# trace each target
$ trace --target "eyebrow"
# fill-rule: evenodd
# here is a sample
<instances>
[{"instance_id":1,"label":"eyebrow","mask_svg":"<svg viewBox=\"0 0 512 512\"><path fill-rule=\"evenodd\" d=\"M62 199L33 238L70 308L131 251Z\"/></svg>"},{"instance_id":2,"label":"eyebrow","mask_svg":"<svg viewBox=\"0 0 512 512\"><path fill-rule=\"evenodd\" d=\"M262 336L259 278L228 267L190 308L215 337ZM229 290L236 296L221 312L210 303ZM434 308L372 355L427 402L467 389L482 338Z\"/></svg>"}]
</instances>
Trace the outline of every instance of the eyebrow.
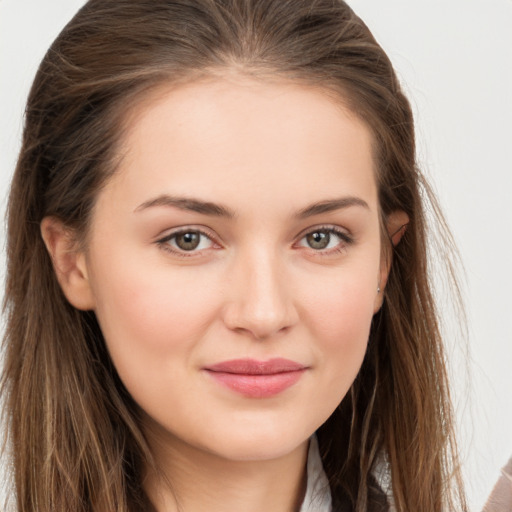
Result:
<instances>
[{"instance_id":1,"label":"eyebrow","mask_svg":"<svg viewBox=\"0 0 512 512\"><path fill-rule=\"evenodd\" d=\"M179 209L217 217L223 217L232 219L236 216L235 212L225 206L211 202L193 198L186 198L167 195L163 194L155 198L145 201L134 210L136 212L142 211L154 207L162 207L160 206L174 207ZM299 211L296 215L297 218L303 219L317 215L351 207L358 206L370 210L368 203L361 198L348 196L341 198L317 202Z\"/></svg>"},{"instance_id":2,"label":"eyebrow","mask_svg":"<svg viewBox=\"0 0 512 512\"><path fill-rule=\"evenodd\" d=\"M311 205L299 211L297 217L303 219L317 215L351 207L358 206L370 210L370 208L367 202L360 198L351 196L336 199L318 202Z\"/></svg>"},{"instance_id":3,"label":"eyebrow","mask_svg":"<svg viewBox=\"0 0 512 512\"><path fill-rule=\"evenodd\" d=\"M231 218L235 217L234 212L227 207L214 203L191 198L185 198L172 196L164 194L144 202L133 211L138 212L152 207L165 206L174 207L183 210L190 211L206 215Z\"/></svg>"}]
</instances>

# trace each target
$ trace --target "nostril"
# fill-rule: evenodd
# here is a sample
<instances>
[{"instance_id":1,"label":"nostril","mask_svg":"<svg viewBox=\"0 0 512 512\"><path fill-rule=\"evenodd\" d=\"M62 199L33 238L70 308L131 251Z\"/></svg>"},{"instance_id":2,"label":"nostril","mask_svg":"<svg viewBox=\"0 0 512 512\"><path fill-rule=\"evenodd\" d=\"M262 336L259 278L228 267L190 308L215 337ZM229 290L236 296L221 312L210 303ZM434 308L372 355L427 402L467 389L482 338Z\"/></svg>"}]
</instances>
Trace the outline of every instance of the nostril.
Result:
<instances>
[{"instance_id":1,"label":"nostril","mask_svg":"<svg viewBox=\"0 0 512 512\"><path fill-rule=\"evenodd\" d=\"M224 322L229 329L240 334L247 334L258 340L264 340L276 335L287 333L297 321L297 315L291 304L287 304L283 302L280 304L272 303L267 303L267 307L262 307L262 304L257 305L250 301L230 302L224 313Z\"/></svg>"},{"instance_id":2,"label":"nostril","mask_svg":"<svg viewBox=\"0 0 512 512\"><path fill-rule=\"evenodd\" d=\"M230 277L230 284L226 298L224 313L224 322L228 328L240 334L246 334L257 340L264 340L276 335L287 333L299 318L295 309L293 295L289 289L290 279L287 278L287 273L281 262L272 250L258 246L240 256L233 268L233 272Z\"/></svg>"}]
</instances>

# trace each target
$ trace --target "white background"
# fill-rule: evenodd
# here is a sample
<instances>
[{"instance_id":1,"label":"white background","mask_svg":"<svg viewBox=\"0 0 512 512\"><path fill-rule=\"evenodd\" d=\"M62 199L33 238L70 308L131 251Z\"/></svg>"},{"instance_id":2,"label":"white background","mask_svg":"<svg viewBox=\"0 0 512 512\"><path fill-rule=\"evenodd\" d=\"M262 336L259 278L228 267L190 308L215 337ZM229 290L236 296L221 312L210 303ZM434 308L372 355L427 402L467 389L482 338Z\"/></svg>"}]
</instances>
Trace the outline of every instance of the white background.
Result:
<instances>
[{"instance_id":1,"label":"white background","mask_svg":"<svg viewBox=\"0 0 512 512\"><path fill-rule=\"evenodd\" d=\"M393 61L410 97L416 114L420 162L436 189L460 250L465 269L463 288L467 307L469 339L453 338L449 351L454 379L454 396L460 423L463 468L472 512L480 510L499 472L512 452L512 262L512 0L352 0L351 5L370 27ZM0 208L3 215L9 180L19 147L24 103L37 66L51 42L83 2L79 0L0 0ZM453 320L449 317L447 333L451 336ZM0 271L4 275L5 267L2 257ZM4 240L3 224L0 236ZM468 344L469 356L464 356Z\"/></svg>"}]
</instances>

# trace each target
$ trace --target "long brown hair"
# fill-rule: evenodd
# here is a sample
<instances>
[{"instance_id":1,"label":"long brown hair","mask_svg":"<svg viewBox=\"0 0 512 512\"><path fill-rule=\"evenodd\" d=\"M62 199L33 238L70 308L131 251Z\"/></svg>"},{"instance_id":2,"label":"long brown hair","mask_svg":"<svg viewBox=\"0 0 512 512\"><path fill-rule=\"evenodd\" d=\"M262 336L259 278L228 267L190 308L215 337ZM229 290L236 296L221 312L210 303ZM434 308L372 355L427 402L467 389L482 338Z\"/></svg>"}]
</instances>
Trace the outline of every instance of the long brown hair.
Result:
<instances>
[{"instance_id":1,"label":"long brown hair","mask_svg":"<svg viewBox=\"0 0 512 512\"><path fill-rule=\"evenodd\" d=\"M389 60L364 24L342 0L90 0L64 29L46 55L37 74L28 101L23 143L11 188L8 211L5 360L2 385L18 511L134 511L150 507L143 489L143 468L152 463L136 407L120 381L110 359L93 312L78 311L65 301L40 234L40 223L45 216L57 216L80 238L85 241L90 213L99 190L116 168L117 151L130 105L156 87L227 70L259 76L283 77L328 89L365 121L373 134L382 222L392 211L403 210L411 219L401 243L395 248L383 308L374 316L366 358L351 390L317 434L335 505L359 512L377 509L381 490L374 477L377 461L389 474L397 512L435 512L465 508L456 455L444 355L428 273L425 204L431 195L416 164L413 116Z\"/></svg>"}]
</instances>

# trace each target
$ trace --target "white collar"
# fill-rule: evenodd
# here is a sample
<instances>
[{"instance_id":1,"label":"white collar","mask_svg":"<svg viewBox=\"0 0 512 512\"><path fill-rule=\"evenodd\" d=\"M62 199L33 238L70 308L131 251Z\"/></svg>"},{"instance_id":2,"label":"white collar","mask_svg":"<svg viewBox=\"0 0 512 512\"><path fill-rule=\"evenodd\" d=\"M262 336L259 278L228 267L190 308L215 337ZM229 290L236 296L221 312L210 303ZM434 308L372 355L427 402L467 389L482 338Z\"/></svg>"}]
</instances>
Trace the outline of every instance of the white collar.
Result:
<instances>
[{"instance_id":1,"label":"white collar","mask_svg":"<svg viewBox=\"0 0 512 512\"><path fill-rule=\"evenodd\" d=\"M316 435L314 435L310 438L307 462L307 484L306 491L300 512L332 512L332 505L331 494L328 480L323 467Z\"/></svg>"},{"instance_id":2,"label":"white collar","mask_svg":"<svg viewBox=\"0 0 512 512\"><path fill-rule=\"evenodd\" d=\"M328 479L324 471L316 435L313 435L310 439L307 462L307 486L305 496L299 512L332 512L332 499ZM389 512L396 512L391 490L392 488L386 457L381 455L378 460L374 473L375 478L380 486L387 495L389 507Z\"/></svg>"}]
</instances>

